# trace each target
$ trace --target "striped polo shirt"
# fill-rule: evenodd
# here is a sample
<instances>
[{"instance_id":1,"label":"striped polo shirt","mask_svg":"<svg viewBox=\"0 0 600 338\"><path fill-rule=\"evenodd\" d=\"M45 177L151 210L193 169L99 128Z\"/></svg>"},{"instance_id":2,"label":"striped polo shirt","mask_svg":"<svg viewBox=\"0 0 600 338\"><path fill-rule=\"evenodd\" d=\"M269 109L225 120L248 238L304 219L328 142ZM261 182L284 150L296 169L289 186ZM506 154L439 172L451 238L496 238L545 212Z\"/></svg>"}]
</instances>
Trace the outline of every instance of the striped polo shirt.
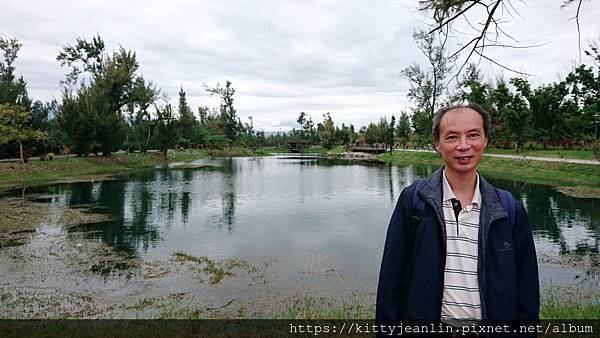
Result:
<instances>
[{"instance_id":1,"label":"striped polo shirt","mask_svg":"<svg viewBox=\"0 0 600 338\"><path fill-rule=\"evenodd\" d=\"M457 218L452 204L458 200L452 190L448 182L444 170L443 179L443 213L445 222L447 247L441 315L443 321L451 324L453 319L482 319L477 271L478 267L478 239L481 197L479 186L479 175L477 174L475 189L471 203L461 208ZM459 201L456 206L460 205Z\"/></svg>"}]
</instances>

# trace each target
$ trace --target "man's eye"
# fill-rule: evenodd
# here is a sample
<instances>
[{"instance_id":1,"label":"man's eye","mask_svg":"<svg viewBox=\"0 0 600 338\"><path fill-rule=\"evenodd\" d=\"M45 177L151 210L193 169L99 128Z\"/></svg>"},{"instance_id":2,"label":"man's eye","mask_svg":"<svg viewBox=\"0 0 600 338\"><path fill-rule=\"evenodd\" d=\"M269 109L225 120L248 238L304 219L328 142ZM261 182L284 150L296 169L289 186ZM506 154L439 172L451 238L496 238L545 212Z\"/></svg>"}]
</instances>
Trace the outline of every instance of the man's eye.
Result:
<instances>
[{"instance_id":1,"label":"man's eye","mask_svg":"<svg viewBox=\"0 0 600 338\"><path fill-rule=\"evenodd\" d=\"M456 140L457 137L452 135L453 136L447 136L446 139L447 140L449 141Z\"/></svg>"},{"instance_id":2,"label":"man's eye","mask_svg":"<svg viewBox=\"0 0 600 338\"><path fill-rule=\"evenodd\" d=\"M472 139L473 138L479 137L479 134L477 133L473 133L469 135Z\"/></svg>"}]
</instances>

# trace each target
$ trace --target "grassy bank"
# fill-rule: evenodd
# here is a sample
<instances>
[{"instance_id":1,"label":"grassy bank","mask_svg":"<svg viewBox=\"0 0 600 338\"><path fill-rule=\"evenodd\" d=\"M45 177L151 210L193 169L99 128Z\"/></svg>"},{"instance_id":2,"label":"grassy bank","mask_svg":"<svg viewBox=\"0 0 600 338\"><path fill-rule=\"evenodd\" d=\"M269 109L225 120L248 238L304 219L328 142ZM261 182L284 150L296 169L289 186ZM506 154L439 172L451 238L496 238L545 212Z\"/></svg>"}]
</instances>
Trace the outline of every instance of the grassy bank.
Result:
<instances>
[{"instance_id":1,"label":"grassy bank","mask_svg":"<svg viewBox=\"0 0 600 338\"><path fill-rule=\"evenodd\" d=\"M507 159L501 158L484 157L478 168L481 173L486 176L491 177L511 179L516 179L533 183L547 184L557 186L571 187L570 194L584 193L588 196L596 197L600 197L600 167L597 165L577 164L557 162ZM418 163L439 166L443 165L443 160L439 156L434 153L395 151L392 157L388 153L378 156L379 160L388 163L403 165Z\"/></svg>"},{"instance_id":2,"label":"grassy bank","mask_svg":"<svg viewBox=\"0 0 600 338\"><path fill-rule=\"evenodd\" d=\"M267 319L307 319L312 320L335 319L346 319L367 320L375 318L375 305L347 304L332 307L319 305L317 300L307 298L305 300L281 313L276 313L260 317ZM600 317L600 304L589 301L583 300L579 303L574 301L566 302L559 302L555 300L548 300L543 302L540 307L540 319L544 320L563 319L595 319ZM234 315L217 316L213 313L203 313L199 312L197 307L186 305L182 306L180 301L169 301L165 304L159 305L150 305L160 307L158 318L165 319L216 319L249 318L243 313L238 313Z\"/></svg>"},{"instance_id":3,"label":"grassy bank","mask_svg":"<svg viewBox=\"0 0 600 338\"><path fill-rule=\"evenodd\" d=\"M512 149L487 148L485 153L496 154L523 155L527 156L540 157L565 158L574 159L595 160L597 159L594 155L593 151L589 150L524 150L518 154Z\"/></svg>"},{"instance_id":4,"label":"grassy bank","mask_svg":"<svg viewBox=\"0 0 600 338\"><path fill-rule=\"evenodd\" d=\"M373 319L375 316L375 306L353 305L348 304L333 308L321 309L315 306L311 302L307 301L306 303L296 307L288 309L288 311L280 316L274 316L278 319ZM554 300L549 300L542 303L540 307L540 319L544 320L561 319L595 319L600 318L600 304L584 300L580 302L561 302Z\"/></svg>"},{"instance_id":5,"label":"grassy bank","mask_svg":"<svg viewBox=\"0 0 600 338\"><path fill-rule=\"evenodd\" d=\"M340 154L345 152L345 147L341 146L337 146L330 149L320 146L311 146L302 149L302 153L319 154ZM285 147L266 147L258 150L258 152L262 152L271 154L280 153L291 153L289 148Z\"/></svg>"},{"instance_id":6,"label":"grassy bank","mask_svg":"<svg viewBox=\"0 0 600 338\"><path fill-rule=\"evenodd\" d=\"M169 151L166 161L163 155L155 152L141 153L119 153L106 157L84 157L56 158L52 160L41 161L33 160L23 166L17 162L0 163L0 190L4 190L17 187L32 186L57 182L63 182L86 181L98 179L105 179L107 176L138 168L151 167L171 162L191 160L208 157L257 156L266 156L271 154L265 151L255 151L243 148L233 148L221 150L199 150Z\"/></svg>"}]
</instances>

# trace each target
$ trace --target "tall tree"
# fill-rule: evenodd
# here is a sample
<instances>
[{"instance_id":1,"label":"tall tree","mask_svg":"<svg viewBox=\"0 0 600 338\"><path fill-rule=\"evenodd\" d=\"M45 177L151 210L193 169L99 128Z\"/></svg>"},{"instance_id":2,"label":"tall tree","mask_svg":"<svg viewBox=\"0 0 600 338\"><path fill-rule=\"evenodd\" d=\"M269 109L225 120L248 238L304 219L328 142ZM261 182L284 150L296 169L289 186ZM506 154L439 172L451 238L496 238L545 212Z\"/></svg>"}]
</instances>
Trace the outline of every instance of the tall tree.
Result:
<instances>
[{"instance_id":1,"label":"tall tree","mask_svg":"<svg viewBox=\"0 0 600 338\"><path fill-rule=\"evenodd\" d=\"M456 94L451 99L451 101L456 102L476 103L482 106L490 115L492 130L491 135L486 135L488 139L489 144L497 144L497 136L494 132L497 125L501 123L499 115L493 104L492 99L493 86L485 82L476 64L469 64L461 80L457 82Z\"/></svg>"},{"instance_id":2,"label":"tall tree","mask_svg":"<svg viewBox=\"0 0 600 338\"><path fill-rule=\"evenodd\" d=\"M410 117L407 113L403 111L400 116L396 129L396 136L398 140L401 144L404 144L408 142L409 136L411 131L410 124Z\"/></svg>"},{"instance_id":3,"label":"tall tree","mask_svg":"<svg viewBox=\"0 0 600 338\"><path fill-rule=\"evenodd\" d=\"M177 135L177 119L173 111L171 104L167 102L167 103L161 106L155 105L155 108L157 116L156 126L157 130L157 140L160 146L161 153L163 154L165 161L168 157L168 149L174 146L176 141Z\"/></svg>"},{"instance_id":4,"label":"tall tree","mask_svg":"<svg viewBox=\"0 0 600 338\"><path fill-rule=\"evenodd\" d=\"M234 98L235 90L228 79L224 88L217 83L216 87L212 88L205 86L210 95L219 95L221 98L219 120L224 133L231 142L235 141L242 127L235 110L234 105Z\"/></svg>"},{"instance_id":5,"label":"tall tree","mask_svg":"<svg viewBox=\"0 0 600 338\"><path fill-rule=\"evenodd\" d=\"M26 109L30 109L31 101L28 96L27 89L27 85L22 75L18 79L15 75L15 68L13 64L17 58L17 55L22 45L16 38L7 39L0 37L0 51L2 51L3 55L2 59L0 59L0 104L10 104L22 106Z\"/></svg>"},{"instance_id":6,"label":"tall tree","mask_svg":"<svg viewBox=\"0 0 600 338\"><path fill-rule=\"evenodd\" d=\"M179 113L178 130L178 143L184 146L188 146L192 140L194 131L196 130L199 124L187 102L186 93L181 86L179 93L179 104L178 109Z\"/></svg>"},{"instance_id":7,"label":"tall tree","mask_svg":"<svg viewBox=\"0 0 600 338\"><path fill-rule=\"evenodd\" d=\"M516 142L516 150L517 152L521 151L526 138L531 133L531 125L532 113L527 101L526 98L530 93L530 88L529 84L526 80L519 78L513 78L509 82L516 87L516 93L512 95L510 104L507 105L501 113L506 122L507 130L511 133L513 138Z\"/></svg>"},{"instance_id":8,"label":"tall tree","mask_svg":"<svg viewBox=\"0 0 600 338\"><path fill-rule=\"evenodd\" d=\"M322 145L327 149L331 149L333 147L335 138L335 128L334 123L331 117L329 112L323 115L322 131L319 136L320 136L320 140Z\"/></svg>"},{"instance_id":9,"label":"tall tree","mask_svg":"<svg viewBox=\"0 0 600 338\"><path fill-rule=\"evenodd\" d=\"M394 115L392 115L391 119L386 135L386 142L389 146L390 151L390 155L392 154L395 141L395 127L396 119Z\"/></svg>"},{"instance_id":10,"label":"tall tree","mask_svg":"<svg viewBox=\"0 0 600 338\"><path fill-rule=\"evenodd\" d=\"M413 110L413 114L424 115L418 117L420 123L427 122L426 126L418 126L426 137L431 136L431 123L436 110L442 103L442 97L444 94L445 82L450 72L451 68L450 63L452 60L447 57L445 53L445 40L437 39L437 36L429 34L423 30L414 32L413 37L419 49L427 59L428 67L425 71L418 63L414 63L402 71L402 75L406 76L409 81L410 87L407 95L409 99L415 103ZM426 121L422 120L426 116Z\"/></svg>"},{"instance_id":11,"label":"tall tree","mask_svg":"<svg viewBox=\"0 0 600 338\"><path fill-rule=\"evenodd\" d=\"M73 143L78 147L77 152L84 155L90 148L101 151L106 156L119 149L123 142L126 134L126 125L122 112L129 103L135 100L133 96L136 78L135 74L139 67L135 53L128 51L121 47L118 52L106 53L104 43L100 36L95 36L90 43L78 37L75 44L66 46L56 57L60 64L71 68L64 81L65 87L63 94L63 101L69 104L63 106L61 113L65 115L59 120L62 127L72 139ZM90 130L86 137L77 129L77 124L69 120L74 118L80 121L85 120ZM74 96L73 89L79 87Z\"/></svg>"},{"instance_id":12,"label":"tall tree","mask_svg":"<svg viewBox=\"0 0 600 338\"><path fill-rule=\"evenodd\" d=\"M146 82L142 76L136 78L133 86L132 95L132 99L127 104L127 109L129 117L130 133L132 140L128 143L133 145L143 152L149 149L149 145L155 128L155 122L149 109L154 104L161 94L161 90L155 86L152 82Z\"/></svg>"}]
</instances>

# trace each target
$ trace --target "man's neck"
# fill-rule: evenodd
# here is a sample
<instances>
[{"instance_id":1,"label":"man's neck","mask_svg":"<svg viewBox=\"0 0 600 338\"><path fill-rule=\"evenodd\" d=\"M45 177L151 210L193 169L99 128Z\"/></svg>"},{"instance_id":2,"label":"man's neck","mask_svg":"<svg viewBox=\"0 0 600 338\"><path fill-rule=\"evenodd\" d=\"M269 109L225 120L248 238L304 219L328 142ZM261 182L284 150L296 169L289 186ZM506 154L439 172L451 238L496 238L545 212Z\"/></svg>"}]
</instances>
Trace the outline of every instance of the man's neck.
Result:
<instances>
[{"instance_id":1,"label":"man's neck","mask_svg":"<svg viewBox=\"0 0 600 338\"><path fill-rule=\"evenodd\" d=\"M464 173L457 173L446 169L444 173L453 192L458 196L472 196L475 188L476 182L477 173L474 169L472 172Z\"/></svg>"}]
</instances>

